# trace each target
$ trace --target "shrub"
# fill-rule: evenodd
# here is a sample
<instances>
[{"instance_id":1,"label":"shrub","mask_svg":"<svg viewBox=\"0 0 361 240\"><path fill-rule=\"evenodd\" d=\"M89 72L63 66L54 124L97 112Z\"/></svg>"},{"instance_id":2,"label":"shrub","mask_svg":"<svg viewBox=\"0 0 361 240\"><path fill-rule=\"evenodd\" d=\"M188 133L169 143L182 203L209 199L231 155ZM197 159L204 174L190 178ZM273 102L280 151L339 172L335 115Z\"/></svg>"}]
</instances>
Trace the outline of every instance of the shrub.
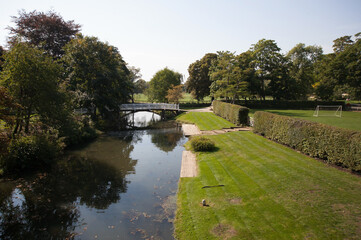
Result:
<instances>
[{"instance_id":1,"label":"shrub","mask_svg":"<svg viewBox=\"0 0 361 240\"><path fill-rule=\"evenodd\" d=\"M197 152L200 151L213 151L215 148L215 143L210 139L209 138L196 136L197 137L193 137L190 142L191 142L191 146L193 150Z\"/></svg>"},{"instance_id":2,"label":"shrub","mask_svg":"<svg viewBox=\"0 0 361 240\"><path fill-rule=\"evenodd\" d=\"M213 110L215 114L237 125L247 125L248 121L248 117L249 109L245 107L237 105L215 100L214 102L213 100Z\"/></svg>"},{"instance_id":3,"label":"shrub","mask_svg":"<svg viewBox=\"0 0 361 240\"><path fill-rule=\"evenodd\" d=\"M75 116L77 117L72 117L67 119L62 125L60 129L60 137L64 137L64 143L68 146L74 146L93 139L97 137L97 135L96 131L92 126L88 117L84 116Z\"/></svg>"},{"instance_id":4,"label":"shrub","mask_svg":"<svg viewBox=\"0 0 361 240\"><path fill-rule=\"evenodd\" d=\"M329 163L345 167L355 171L361 171L361 132L354 131L300 119L263 112L256 112L254 115L254 132L261 134L270 139L291 147L313 157L316 157L324 160Z\"/></svg>"},{"instance_id":5,"label":"shrub","mask_svg":"<svg viewBox=\"0 0 361 240\"><path fill-rule=\"evenodd\" d=\"M1 165L6 172L13 172L31 169L36 169L48 167L53 163L61 151L63 146L61 141L59 140L53 135L46 133L47 134L42 134L30 136L22 136L16 139L12 139L10 143L8 148L8 152L2 159Z\"/></svg>"}]
</instances>

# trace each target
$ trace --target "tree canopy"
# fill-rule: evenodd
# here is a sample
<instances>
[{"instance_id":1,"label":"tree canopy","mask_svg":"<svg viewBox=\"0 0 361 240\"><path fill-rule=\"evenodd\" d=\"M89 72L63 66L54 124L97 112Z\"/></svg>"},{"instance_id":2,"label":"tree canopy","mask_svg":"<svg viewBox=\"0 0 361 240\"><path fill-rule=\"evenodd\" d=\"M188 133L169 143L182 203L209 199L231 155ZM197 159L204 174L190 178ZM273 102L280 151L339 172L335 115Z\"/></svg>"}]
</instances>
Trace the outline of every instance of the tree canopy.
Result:
<instances>
[{"instance_id":1,"label":"tree canopy","mask_svg":"<svg viewBox=\"0 0 361 240\"><path fill-rule=\"evenodd\" d=\"M4 68L1 77L1 85L7 88L9 94L17 104L22 107L16 109L16 123L14 133L21 132L23 125L25 132L29 132L29 126L31 115L36 112L42 119L52 118L59 110L59 105L61 105L63 100L59 90L59 86L58 83L62 68L61 65L54 61L53 58L43 54L43 51L36 49L25 43L17 43L12 48L5 56Z\"/></svg>"},{"instance_id":2,"label":"tree canopy","mask_svg":"<svg viewBox=\"0 0 361 240\"><path fill-rule=\"evenodd\" d=\"M125 63L117 48L106 43L100 41L95 37L85 37L79 35L65 46L65 54L62 59L65 63L67 75L68 89L76 93L77 99L76 103L77 107L87 108L91 114L93 118L96 118L96 111L97 109L104 118L111 110L117 111L119 104L126 103L131 99L132 87L130 76L130 72Z\"/></svg>"},{"instance_id":3,"label":"tree canopy","mask_svg":"<svg viewBox=\"0 0 361 240\"><path fill-rule=\"evenodd\" d=\"M289 59L290 63L289 69L290 73L290 77L294 79L297 86L296 87L293 92L295 99L307 99L308 95L310 95L313 91L312 85L315 83L315 77L314 68L316 63L321 59L323 52L321 47L315 46L307 46L303 43L299 43L287 53L286 57Z\"/></svg>"},{"instance_id":4,"label":"tree canopy","mask_svg":"<svg viewBox=\"0 0 361 240\"><path fill-rule=\"evenodd\" d=\"M19 16L14 16L12 17L15 27L8 27L10 34L9 43L13 44L17 42L19 37L24 41L43 49L55 58L60 58L64 53L63 47L80 31L80 25L74 23L74 21L66 21L59 15L53 11L43 12L33 11L28 13L24 11L19 11Z\"/></svg>"},{"instance_id":5,"label":"tree canopy","mask_svg":"<svg viewBox=\"0 0 361 240\"><path fill-rule=\"evenodd\" d=\"M210 86L212 82L211 82L209 74L209 70L211 66L213 61L217 60L217 54L213 53L207 53L203 58L189 65L188 69L189 75L189 76L186 83L186 87L187 91L191 93L193 97L199 101L210 94Z\"/></svg>"},{"instance_id":6,"label":"tree canopy","mask_svg":"<svg viewBox=\"0 0 361 240\"><path fill-rule=\"evenodd\" d=\"M148 95L148 96L151 101L162 102L167 102L167 98L166 97L168 93L168 90L172 88L174 86L180 85L182 80L182 75L179 73L174 71L167 68L164 68L156 73L151 80L149 84Z\"/></svg>"},{"instance_id":7,"label":"tree canopy","mask_svg":"<svg viewBox=\"0 0 361 240\"><path fill-rule=\"evenodd\" d=\"M249 73L247 73L248 66L244 65L246 63L245 59L245 55L241 56L236 56L232 53L228 51L221 51L217 53L217 60L213 61L213 63L210 72L210 77L212 81L211 88L211 94L215 97L219 97L221 96L232 99L233 101L237 98L242 97L248 94L247 86L248 86L247 78Z\"/></svg>"}]
</instances>

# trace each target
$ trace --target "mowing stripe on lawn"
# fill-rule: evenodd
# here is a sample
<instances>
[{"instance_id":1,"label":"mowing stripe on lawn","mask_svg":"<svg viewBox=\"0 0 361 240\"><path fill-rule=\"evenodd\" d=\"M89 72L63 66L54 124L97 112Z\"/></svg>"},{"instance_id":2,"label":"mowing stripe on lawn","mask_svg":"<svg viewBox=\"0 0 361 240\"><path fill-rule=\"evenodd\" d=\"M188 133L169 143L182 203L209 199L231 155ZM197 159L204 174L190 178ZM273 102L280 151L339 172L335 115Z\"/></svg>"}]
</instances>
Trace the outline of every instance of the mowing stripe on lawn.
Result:
<instances>
[{"instance_id":1,"label":"mowing stripe on lawn","mask_svg":"<svg viewBox=\"0 0 361 240\"><path fill-rule=\"evenodd\" d=\"M249 208L238 208L238 210L229 209L229 206L226 207L226 209L232 210L233 216L236 210L237 215L239 214L244 220L242 221L247 221L247 225L248 229L252 230L253 234L258 238L264 234L260 231L264 229L259 228L255 228L255 224L251 220L250 222L249 216L257 213L258 217L263 216L265 214L257 211L258 207L255 205L250 204ZM218 163L218 167L223 169L218 169L218 173L219 172L223 171L223 176L228 175L232 179L234 183L230 183L225 185L227 191L230 185L238 186L238 192L241 193L237 196L240 198L242 197L243 201L246 203L252 200L256 196L248 196L247 193L239 186L245 186L247 183L247 181L240 182L238 178L234 177L234 175L231 170L226 167L216 160L212 163ZM269 237L277 237L279 240L281 236L278 233L273 227L271 222L265 217L261 217L258 221L258 223L263 222L263 225L267 227L266 231L273 234ZM217 170L215 164L213 164L213 169ZM258 191L260 191L259 187L255 186ZM213 172L214 175L219 175L215 172ZM255 182L249 182L250 185ZM216 197L219 195L215 195L212 197ZM237 220L236 216L233 220ZM223 208L221 212L225 211ZM241 172L237 173L241 175ZM251 180L252 179L246 179Z\"/></svg>"},{"instance_id":2,"label":"mowing stripe on lawn","mask_svg":"<svg viewBox=\"0 0 361 240\"><path fill-rule=\"evenodd\" d=\"M244 185L246 189L253 189L257 190L249 197L248 201L262 197L261 201L253 203L254 207L252 207L250 212L258 212L258 218L257 222L264 220L266 225L269 225L276 232L274 236L268 236L271 237L277 237L278 240L283 236L287 229L279 223L282 222L286 222L289 224L294 225L294 222L289 219L296 219L280 205L268 197L266 192L251 176L244 172L241 168L236 165L232 159L227 159L227 164L224 164L223 161L216 161L219 165L234 181L237 186L241 189ZM270 212L275 212L275 210L278 214L277 219L273 219L274 214L267 214ZM243 189L243 196L247 196ZM245 181L239 182L244 178ZM281 218L284 218L284 221L281 221ZM297 226L293 226L291 228L293 229ZM288 238L286 233L285 239ZM263 234L260 236L264 236L264 232ZM286 226L289 228L291 226ZM247 199L244 200L247 201Z\"/></svg>"},{"instance_id":3,"label":"mowing stripe on lawn","mask_svg":"<svg viewBox=\"0 0 361 240\"><path fill-rule=\"evenodd\" d=\"M356 239L360 234L359 224L361 223L361 183L360 178L334 168L329 167L324 164L250 132L234 132L208 137L215 141L218 151L209 153L201 153L197 155L200 173L199 177L180 182L180 194L178 200L178 209L176 225L176 233L182 233L184 226L178 225L183 220L192 219L194 225L189 232L183 235L178 234L179 239L221 239L227 236L216 236L212 231L218 223L233 226L236 233L236 239L303 239L307 238L316 239ZM203 185L218 185L223 183L225 187L201 189ZM201 207L200 201L204 198L209 201L210 207ZM237 204L232 204L232 199L239 200ZM188 194L182 194L185 189Z\"/></svg>"}]
</instances>

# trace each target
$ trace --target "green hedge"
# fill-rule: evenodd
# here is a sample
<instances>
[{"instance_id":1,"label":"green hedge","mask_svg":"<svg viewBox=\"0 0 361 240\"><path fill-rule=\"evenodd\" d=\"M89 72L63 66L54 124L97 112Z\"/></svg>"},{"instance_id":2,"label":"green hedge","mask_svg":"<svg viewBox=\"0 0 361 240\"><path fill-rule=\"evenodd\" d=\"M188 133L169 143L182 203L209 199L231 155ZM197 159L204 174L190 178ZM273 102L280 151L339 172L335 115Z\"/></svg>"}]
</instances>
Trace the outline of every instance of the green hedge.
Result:
<instances>
[{"instance_id":1,"label":"green hedge","mask_svg":"<svg viewBox=\"0 0 361 240\"><path fill-rule=\"evenodd\" d=\"M203 108L207 107L211 105L211 102L207 103L199 103L193 102L195 103L191 103L187 102L189 103L180 103L179 106L182 110L182 108L187 108L196 107Z\"/></svg>"},{"instance_id":2,"label":"green hedge","mask_svg":"<svg viewBox=\"0 0 361 240\"><path fill-rule=\"evenodd\" d=\"M214 101L213 102L213 110L215 114L237 125L247 125L248 121L248 117L249 109L245 107L233 104L227 103L220 101L216 100Z\"/></svg>"},{"instance_id":3,"label":"green hedge","mask_svg":"<svg viewBox=\"0 0 361 240\"><path fill-rule=\"evenodd\" d=\"M254 132L262 135L270 139L291 147L313 157L316 157L325 160L326 162L341 166L348 168L354 171L361 171L361 132L344 129L300 119L263 112L258 111L254 115Z\"/></svg>"},{"instance_id":4,"label":"green hedge","mask_svg":"<svg viewBox=\"0 0 361 240\"><path fill-rule=\"evenodd\" d=\"M248 108L255 109L291 109L295 110L304 109L314 109L319 105L342 105L344 110L345 108L345 102L343 101L308 101L282 100L276 101L278 100L267 100L263 101L259 100L249 100L245 101L243 100L239 100L235 102L235 104L248 107Z\"/></svg>"}]
</instances>

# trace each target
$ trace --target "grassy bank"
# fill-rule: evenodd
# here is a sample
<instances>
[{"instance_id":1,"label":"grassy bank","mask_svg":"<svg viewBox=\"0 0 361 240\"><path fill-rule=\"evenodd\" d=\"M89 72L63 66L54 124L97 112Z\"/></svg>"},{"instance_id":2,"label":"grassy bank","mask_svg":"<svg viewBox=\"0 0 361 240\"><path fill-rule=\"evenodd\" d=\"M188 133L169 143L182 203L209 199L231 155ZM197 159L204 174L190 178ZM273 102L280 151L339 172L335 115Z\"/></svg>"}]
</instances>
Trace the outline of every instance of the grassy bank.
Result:
<instances>
[{"instance_id":1,"label":"grassy bank","mask_svg":"<svg viewBox=\"0 0 361 240\"><path fill-rule=\"evenodd\" d=\"M218 151L209 153L201 153L197 155L200 172L199 177L191 178L182 178L179 183L178 202L175 226L175 232L177 239L344 239L358 239L361 234L361 178L328 166L321 162L298 153L288 148L270 141L251 132L235 132L213 136L209 136L216 144ZM205 199L208 206L202 206L201 199ZM202 187L224 185L216 187Z\"/></svg>"},{"instance_id":2,"label":"grassy bank","mask_svg":"<svg viewBox=\"0 0 361 240\"><path fill-rule=\"evenodd\" d=\"M192 123L197 125L200 130L216 130L226 128L234 127L237 125L235 125L220 117L219 117L212 113L208 112L190 112L188 113L184 113L176 117L178 118L175 118L179 121L187 123Z\"/></svg>"},{"instance_id":3,"label":"grassy bank","mask_svg":"<svg viewBox=\"0 0 361 240\"><path fill-rule=\"evenodd\" d=\"M270 109L265 110L251 109L249 115L251 116L257 111L264 111L282 115L300 118L307 120L321 123L325 124L339 127L354 130L361 131L361 112L356 112L342 111L342 117L326 116L313 117L314 110L268 110Z\"/></svg>"}]
</instances>

